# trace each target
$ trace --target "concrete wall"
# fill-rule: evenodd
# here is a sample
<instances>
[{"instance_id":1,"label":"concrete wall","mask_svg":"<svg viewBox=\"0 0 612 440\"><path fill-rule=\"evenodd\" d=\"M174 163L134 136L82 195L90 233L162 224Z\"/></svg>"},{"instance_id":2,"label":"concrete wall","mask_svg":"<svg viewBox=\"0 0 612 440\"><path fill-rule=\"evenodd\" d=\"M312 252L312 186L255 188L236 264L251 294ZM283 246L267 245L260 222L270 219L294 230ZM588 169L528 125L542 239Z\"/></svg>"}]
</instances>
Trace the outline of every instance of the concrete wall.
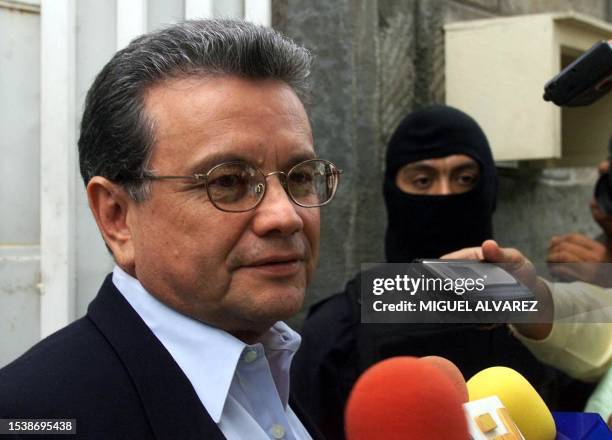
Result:
<instances>
[{"instance_id":1,"label":"concrete wall","mask_svg":"<svg viewBox=\"0 0 612 440\"><path fill-rule=\"evenodd\" d=\"M444 102L444 36L442 26L451 22L500 16L572 10L603 20L612 21L612 0L560 1L494 0L351 0L323 1L273 0L273 26L310 48L317 58L314 70L315 94L311 117L316 144L321 156L330 159L346 170L336 201L322 210L322 246L321 263L307 300L308 305L342 289L345 282L359 270L360 263L384 261L383 240L386 218L381 192L385 145L400 119L407 113L424 105ZM596 176L594 169L534 169L522 167L500 170L500 190L495 222L496 237L504 245L517 247L535 262L543 263L549 238L552 234L575 231L593 235L599 232L591 218L588 206ZM303 312L290 323L299 327L304 316ZM602 159L606 156L606 145L601 145Z\"/></svg>"}]
</instances>

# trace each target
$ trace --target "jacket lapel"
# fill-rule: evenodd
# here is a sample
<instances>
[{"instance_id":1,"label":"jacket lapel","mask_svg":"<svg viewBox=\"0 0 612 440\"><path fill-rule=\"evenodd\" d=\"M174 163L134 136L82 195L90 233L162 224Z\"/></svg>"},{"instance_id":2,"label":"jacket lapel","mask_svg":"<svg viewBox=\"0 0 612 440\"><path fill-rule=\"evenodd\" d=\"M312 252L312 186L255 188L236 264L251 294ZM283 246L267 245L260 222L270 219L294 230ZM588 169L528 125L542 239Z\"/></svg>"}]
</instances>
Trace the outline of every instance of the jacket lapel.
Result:
<instances>
[{"instance_id":1,"label":"jacket lapel","mask_svg":"<svg viewBox=\"0 0 612 440\"><path fill-rule=\"evenodd\" d=\"M115 287L109 274L97 296L88 308L88 316L113 347L131 377L156 438L172 440L179 438L192 438L223 439L224 437L201 403L190 382L165 348Z\"/></svg>"},{"instance_id":2,"label":"jacket lapel","mask_svg":"<svg viewBox=\"0 0 612 440\"><path fill-rule=\"evenodd\" d=\"M308 432L309 432L313 440L325 440L324 436L318 429L310 417L299 404L290 393L289 404L292 409Z\"/></svg>"},{"instance_id":3,"label":"jacket lapel","mask_svg":"<svg viewBox=\"0 0 612 440\"><path fill-rule=\"evenodd\" d=\"M191 384L170 354L159 341L112 283L112 275L108 275L97 296L89 306L87 316L107 339L124 365L133 382L156 438L172 440L179 438L225 439L224 436L203 406ZM295 399L290 395L290 406L314 440L325 439Z\"/></svg>"}]
</instances>

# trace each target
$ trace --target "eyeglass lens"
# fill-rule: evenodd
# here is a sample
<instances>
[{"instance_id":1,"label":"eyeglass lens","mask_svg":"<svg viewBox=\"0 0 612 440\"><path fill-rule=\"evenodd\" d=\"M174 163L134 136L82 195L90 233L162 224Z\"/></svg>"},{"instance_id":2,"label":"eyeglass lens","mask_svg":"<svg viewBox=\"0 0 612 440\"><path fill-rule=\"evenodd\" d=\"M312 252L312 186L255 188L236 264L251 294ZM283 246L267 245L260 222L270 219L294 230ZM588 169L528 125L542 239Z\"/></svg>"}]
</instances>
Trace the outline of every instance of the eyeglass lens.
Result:
<instances>
[{"instance_id":1,"label":"eyeglass lens","mask_svg":"<svg viewBox=\"0 0 612 440\"><path fill-rule=\"evenodd\" d=\"M229 211L243 211L251 209L258 204L265 192L266 178L259 169L246 163L230 163L220 165L210 170L207 176L207 188L210 199L218 208ZM295 166L287 175L283 182L283 174L278 175L290 196L297 204L307 207L313 207L320 206L326 203L333 197L338 181L338 177L331 163L321 160L309 160Z\"/></svg>"}]
</instances>

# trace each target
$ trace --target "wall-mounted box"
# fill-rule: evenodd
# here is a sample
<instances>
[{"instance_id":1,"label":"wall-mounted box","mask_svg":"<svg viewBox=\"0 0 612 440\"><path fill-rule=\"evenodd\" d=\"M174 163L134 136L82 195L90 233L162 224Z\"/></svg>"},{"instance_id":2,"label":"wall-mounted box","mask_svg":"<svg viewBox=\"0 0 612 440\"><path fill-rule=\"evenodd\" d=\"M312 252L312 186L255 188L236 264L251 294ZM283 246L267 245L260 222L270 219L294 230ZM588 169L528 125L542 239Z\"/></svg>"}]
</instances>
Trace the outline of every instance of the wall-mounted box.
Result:
<instances>
[{"instance_id":1,"label":"wall-mounted box","mask_svg":"<svg viewBox=\"0 0 612 440\"><path fill-rule=\"evenodd\" d=\"M591 106L576 108L560 108L542 99L544 84L563 68L598 41L612 39L612 24L571 12L550 14L527 15L452 23L445 26L445 53L446 103L468 112L480 123L488 137L497 161L554 159L550 162L562 166L591 166L605 158L609 138L612 134L612 92Z\"/></svg>"}]
</instances>

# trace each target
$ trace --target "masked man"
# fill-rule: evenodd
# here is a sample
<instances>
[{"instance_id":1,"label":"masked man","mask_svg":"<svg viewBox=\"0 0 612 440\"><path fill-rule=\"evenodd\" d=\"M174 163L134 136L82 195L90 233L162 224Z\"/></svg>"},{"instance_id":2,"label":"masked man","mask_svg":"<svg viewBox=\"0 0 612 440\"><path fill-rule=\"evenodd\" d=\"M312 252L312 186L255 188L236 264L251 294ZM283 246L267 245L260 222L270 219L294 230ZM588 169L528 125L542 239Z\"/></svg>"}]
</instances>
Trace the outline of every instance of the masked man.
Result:
<instances>
[{"instance_id":1,"label":"masked man","mask_svg":"<svg viewBox=\"0 0 612 440\"><path fill-rule=\"evenodd\" d=\"M489 144L482 130L472 118L459 110L445 106L433 106L410 114L399 124L388 145L383 190L387 210L388 222L385 238L386 260L391 263L409 262L416 258L437 258L451 251L468 246L475 246L492 237L492 216L496 205L497 175ZM417 356L438 355L453 361L467 378L486 367L504 365L521 372L550 404L562 400L559 394L568 378L539 362L504 325L490 326L458 324L360 324L360 274L346 285L345 290L313 306L302 330L303 343L295 358L292 379L293 389L303 400L327 436L333 438L343 438L342 416L347 397L356 379L366 368L383 359L404 355Z\"/></svg>"}]
</instances>

